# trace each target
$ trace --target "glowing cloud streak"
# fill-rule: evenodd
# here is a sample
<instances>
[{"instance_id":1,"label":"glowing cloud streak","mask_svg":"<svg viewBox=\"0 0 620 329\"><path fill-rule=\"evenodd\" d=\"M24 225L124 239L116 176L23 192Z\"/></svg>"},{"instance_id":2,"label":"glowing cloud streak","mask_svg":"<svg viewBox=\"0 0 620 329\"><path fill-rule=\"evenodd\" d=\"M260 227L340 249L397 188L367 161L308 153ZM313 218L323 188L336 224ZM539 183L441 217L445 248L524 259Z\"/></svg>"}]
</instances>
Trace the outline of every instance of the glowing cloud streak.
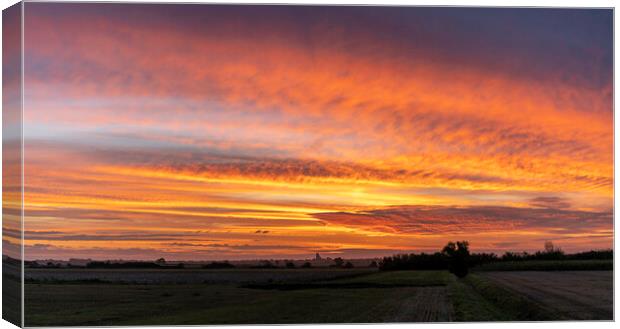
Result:
<instances>
[{"instance_id":1,"label":"glowing cloud streak","mask_svg":"<svg viewBox=\"0 0 620 329\"><path fill-rule=\"evenodd\" d=\"M324 8L302 7L167 6L99 5L29 3L26 24L26 174L27 258L84 256L150 258L159 253L176 259L281 257L305 256L317 250L354 256L386 254L398 251L434 249L452 237L468 239L480 250L503 250L507 239L514 248L537 249L545 239L559 240L566 250L610 247L613 186L613 135L611 99L611 17L607 11L524 10L483 10ZM498 31L509 34L519 49L507 47ZM548 21L565 27L563 34L551 35ZM583 38L581 30L596 32L597 38ZM473 22L492 29L466 28Z\"/></svg>"}]
</instances>

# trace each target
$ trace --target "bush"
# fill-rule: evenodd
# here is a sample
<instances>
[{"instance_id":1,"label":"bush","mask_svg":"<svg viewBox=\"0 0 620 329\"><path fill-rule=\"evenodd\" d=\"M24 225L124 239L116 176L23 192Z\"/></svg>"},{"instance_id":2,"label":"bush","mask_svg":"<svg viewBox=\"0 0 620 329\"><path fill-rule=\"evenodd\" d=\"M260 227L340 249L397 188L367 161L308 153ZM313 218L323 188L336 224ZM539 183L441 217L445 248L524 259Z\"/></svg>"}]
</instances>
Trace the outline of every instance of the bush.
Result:
<instances>
[{"instance_id":1,"label":"bush","mask_svg":"<svg viewBox=\"0 0 620 329\"><path fill-rule=\"evenodd\" d=\"M227 262L211 262L211 263L203 265L202 268L207 269L218 269L235 268L235 266Z\"/></svg>"},{"instance_id":2,"label":"bush","mask_svg":"<svg viewBox=\"0 0 620 329\"><path fill-rule=\"evenodd\" d=\"M428 254L422 253L420 254L400 254L383 258L379 264L379 269L384 271L401 270L443 270L448 269L448 266L445 255L441 253Z\"/></svg>"},{"instance_id":3,"label":"bush","mask_svg":"<svg viewBox=\"0 0 620 329\"><path fill-rule=\"evenodd\" d=\"M107 262L99 261L94 261L87 263L86 268L108 268L112 269L131 268L161 268L162 266L152 262L115 262L105 261Z\"/></svg>"},{"instance_id":4,"label":"bush","mask_svg":"<svg viewBox=\"0 0 620 329\"><path fill-rule=\"evenodd\" d=\"M605 250L592 250L587 252L583 252L572 254L566 255L567 260L568 259L575 260L592 260L597 259L604 260L602 259L608 260L613 259L613 250L609 249Z\"/></svg>"},{"instance_id":5,"label":"bush","mask_svg":"<svg viewBox=\"0 0 620 329\"><path fill-rule=\"evenodd\" d=\"M273 265L271 261L267 260L261 260L258 265L250 267L252 268L269 269L277 268L277 266Z\"/></svg>"},{"instance_id":6,"label":"bush","mask_svg":"<svg viewBox=\"0 0 620 329\"><path fill-rule=\"evenodd\" d=\"M496 262L500 259L499 258L496 254L492 253L471 253L469 257L468 258L468 266L471 267L483 265L489 263Z\"/></svg>"}]
</instances>

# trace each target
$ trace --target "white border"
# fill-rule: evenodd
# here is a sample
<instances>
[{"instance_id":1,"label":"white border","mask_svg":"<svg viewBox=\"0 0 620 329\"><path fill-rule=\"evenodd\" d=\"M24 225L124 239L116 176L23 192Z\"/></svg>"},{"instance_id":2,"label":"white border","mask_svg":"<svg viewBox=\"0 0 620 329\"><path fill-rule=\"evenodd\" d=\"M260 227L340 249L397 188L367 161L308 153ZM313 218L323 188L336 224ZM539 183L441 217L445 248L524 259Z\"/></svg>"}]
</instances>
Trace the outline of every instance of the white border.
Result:
<instances>
[{"instance_id":1,"label":"white border","mask_svg":"<svg viewBox=\"0 0 620 329\"><path fill-rule=\"evenodd\" d=\"M494 0L443 0L439 1L425 0L359 0L265 0L208 0L204 1L190 0L97 0L24 0L24 2L89 2L100 3L111 2L121 3L125 2L144 3L166 3L225 4L289 4L293 5L297 4L320 5L347 5L408 6L454 6L477 7L550 7L574 7L576 8L581 7L594 8L592 7L610 8L615 7L615 0L593 0L589 1L571 0L506 0L502 1ZM7 4L4 8L19 1L14 0L1 0Z\"/></svg>"}]
</instances>

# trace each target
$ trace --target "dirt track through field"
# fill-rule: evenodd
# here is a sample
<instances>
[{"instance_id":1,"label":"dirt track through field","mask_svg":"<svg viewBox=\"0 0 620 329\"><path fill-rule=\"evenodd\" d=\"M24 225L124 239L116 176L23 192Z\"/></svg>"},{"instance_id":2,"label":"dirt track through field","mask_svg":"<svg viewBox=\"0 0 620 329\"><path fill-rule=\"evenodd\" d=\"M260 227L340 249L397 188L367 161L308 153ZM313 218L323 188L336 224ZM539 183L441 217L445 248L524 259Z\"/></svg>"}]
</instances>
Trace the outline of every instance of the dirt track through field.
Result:
<instances>
[{"instance_id":1,"label":"dirt track through field","mask_svg":"<svg viewBox=\"0 0 620 329\"><path fill-rule=\"evenodd\" d=\"M558 312L571 319L602 319L609 320L613 319L613 271L561 271L549 272L525 271L523 272L490 272L480 273L480 275L510 290L525 296L547 308Z\"/></svg>"},{"instance_id":2,"label":"dirt track through field","mask_svg":"<svg viewBox=\"0 0 620 329\"><path fill-rule=\"evenodd\" d=\"M393 318L393 322L428 322L443 321L441 322L451 321L453 317L452 303L448 299L446 287L425 287L423 288L415 288L416 293L412 296L402 301L399 312L397 312L397 316Z\"/></svg>"},{"instance_id":3,"label":"dirt track through field","mask_svg":"<svg viewBox=\"0 0 620 329\"><path fill-rule=\"evenodd\" d=\"M385 296L382 301L367 309L361 317L356 321L366 322L371 320L388 323L407 322L445 322L453 320L454 313L451 302L449 301L446 287L410 287L406 288L398 288L382 289Z\"/></svg>"}]
</instances>

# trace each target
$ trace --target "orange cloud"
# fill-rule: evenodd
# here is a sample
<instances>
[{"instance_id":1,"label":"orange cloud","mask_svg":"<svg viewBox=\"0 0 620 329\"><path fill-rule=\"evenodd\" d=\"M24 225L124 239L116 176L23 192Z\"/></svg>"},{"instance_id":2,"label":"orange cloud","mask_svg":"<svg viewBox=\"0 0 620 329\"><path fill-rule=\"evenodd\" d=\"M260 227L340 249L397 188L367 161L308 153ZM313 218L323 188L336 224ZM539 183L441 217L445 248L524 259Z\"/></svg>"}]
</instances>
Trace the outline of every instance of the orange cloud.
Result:
<instances>
[{"instance_id":1,"label":"orange cloud","mask_svg":"<svg viewBox=\"0 0 620 329\"><path fill-rule=\"evenodd\" d=\"M219 236L217 244L232 246L256 246L257 231L269 231L252 255L288 252L281 246L296 245L306 251L329 245L330 250L397 250L433 247L451 234L466 233L491 249L503 239L488 234L488 228L513 222L512 236L527 247L557 227L553 237L571 239L576 247L610 240L594 238L605 226L613 195L613 142L611 76L607 70L607 47L602 37L583 41L568 23L565 31L574 41L575 52L568 52L566 41L543 32L528 35L529 24L521 23L511 27L491 19L478 21L514 35L514 43L530 49L534 41L550 45L530 51L507 47L493 29L468 30L460 19L443 16L444 28L435 30L420 13L410 12L420 20L406 20L387 8L381 11L394 20L380 20L372 13L357 8L335 21L341 9L332 14L321 9L254 8L264 15L222 7L197 7L194 12L167 6L176 15L162 15L161 8L112 6L104 12L80 5L65 7L64 17L55 6L27 3L25 76L27 83L25 121L27 227L36 232L58 231L65 240L47 235L27 238L32 252L73 253L107 248L124 255L151 254L149 242L164 251L186 256L192 248L149 239L164 231L178 231L189 225ZM386 216L379 209L414 209L414 215L427 207L433 210L423 233L409 230L411 213ZM442 215L452 205L465 210L462 226L449 224ZM117 240L110 247L99 238L121 237L104 233L110 221L132 239ZM202 237L193 243L222 254L241 253L243 248L216 248ZM604 218L588 231L584 214L597 214ZM485 220L488 209L502 209L499 219ZM555 220L540 205L560 206ZM565 22L559 12L549 12L549 20ZM521 222L526 212L537 218L531 223ZM580 225L560 221L569 217Z\"/></svg>"}]
</instances>

